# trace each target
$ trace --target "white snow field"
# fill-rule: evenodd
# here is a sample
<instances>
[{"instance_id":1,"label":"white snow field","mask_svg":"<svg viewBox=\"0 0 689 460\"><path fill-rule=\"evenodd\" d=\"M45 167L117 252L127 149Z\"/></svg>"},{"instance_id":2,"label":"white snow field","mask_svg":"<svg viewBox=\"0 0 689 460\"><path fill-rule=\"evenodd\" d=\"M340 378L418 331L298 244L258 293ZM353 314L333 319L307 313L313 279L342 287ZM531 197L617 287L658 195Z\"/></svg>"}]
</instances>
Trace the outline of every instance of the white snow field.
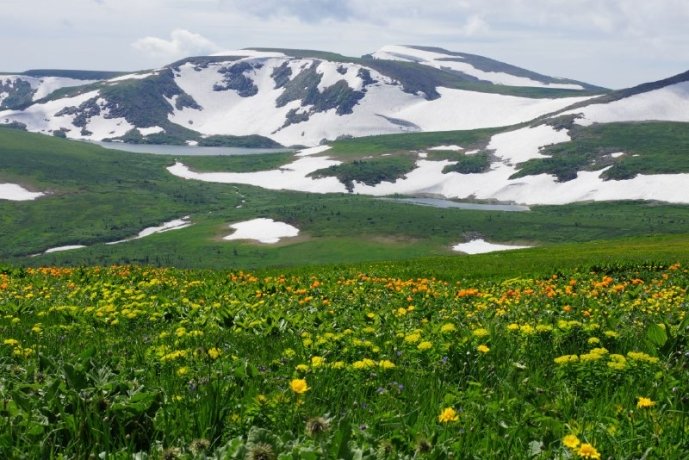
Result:
<instances>
[{"instance_id":1,"label":"white snow field","mask_svg":"<svg viewBox=\"0 0 689 460\"><path fill-rule=\"evenodd\" d=\"M468 254L481 254L500 251L512 250L529 248L533 246L505 245L490 243L482 239L475 239L468 242L458 244L452 247L454 251L461 252Z\"/></svg>"},{"instance_id":2,"label":"white snow field","mask_svg":"<svg viewBox=\"0 0 689 460\"><path fill-rule=\"evenodd\" d=\"M32 192L28 190L17 184L9 183L0 183L0 200L19 201L27 201L34 200L40 197L46 195L41 192Z\"/></svg>"},{"instance_id":3,"label":"white snow field","mask_svg":"<svg viewBox=\"0 0 689 460\"><path fill-rule=\"evenodd\" d=\"M592 104L585 107L573 109L562 114L583 114L582 118L576 119L575 123L586 126L597 123L640 121L668 121L689 122L689 82L683 82L604 104Z\"/></svg>"},{"instance_id":4,"label":"white snow field","mask_svg":"<svg viewBox=\"0 0 689 460\"><path fill-rule=\"evenodd\" d=\"M62 130L66 130L66 137L74 139L100 140L107 138L121 136L134 127L123 118L105 118L109 111L105 106L108 102L99 97L99 91L95 90L75 96L32 105L22 111L7 110L0 112L0 124L9 121L17 121L25 124L28 131L46 133ZM91 117L85 128L92 134L81 134L81 129L73 124L76 114L64 114L60 116L55 115L67 107L77 106L97 96L97 103L101 108L100 115Z\"/></svg>"},{"instance_id":5,"label":"white snow field","mask_svg":"<svg viewBox=\"0 0 689 460\"><path fill-rule=\"evenodd\" d=\"M421 50L407 46L393 45L387 45L371 55L376 59L395 60L409 62L414 62L439 69L446 69L459 71L482 80L501 85L560 89L583 90L582 85L567 83L547 83L502 72L490 72L479 69L467 62L460 56L438 52Z\"/></svg>"},{"instance_id":6,"label":"white snow field","mask_svg":"<svg viewBox=\"0 0 689 460\"><path fill-rule=\"evenodd\" d=\"M97 80L84 80L61 77L35 77L20 75L0 75L0 84L14 83L18 80L27 81L35 92L31 99L35 101L44 98L53 92L61 88L79 86L93 83ZM0 92L0 104L7 95Z\"/></svg>"},{"instance_id":7,"label":"white snow field","mask_svg":"<svg viewBox=\"0 0 689 460\"><path fill-rule=\"evenodd\" d=\"M653 200L674 203L689 203L689 174L639 175L632 179L618 181L612 180L606 181L601 178L603 171L580 171L576 179L566 182L558 182L555 176L544 174L510 179L517 170L516 164L532 158L544 157L538 150L543 146L569 141L569 134L564 130L557 130L547 125L527 127L494 135L489 144L499 162L494 163L489 171L475 174L443 173L444 166L451 165L451 161L431 161L420 158L416 163L416 168L394 182L383 182L372 186L354 182L354 193L375 196L400 195L435 195L455 199L489 200L527 205L558 205L584 201ZM196 173L180 162L166 169L178 177L209 182L247 184L275 190L292 190L319 193L346 193L345 186L334 177L317 178L305 177L313 171L340 163L325 156L305 156L277 170L248 173Z\"/></svg>"},{"instance_id":8,"label":"white snow field","mask_svg":"<svg viewBox=\"0 0 689 460\"><path fill-rule=\"evenodd\" d=\"M259 218L241 222L230 225L236 232L223 238L225 240L254 240L266 244L274 244L280 241L281 238L285 238L298 236L299 229L286 223L264 218Z\"/></svg>"}]
</instances>

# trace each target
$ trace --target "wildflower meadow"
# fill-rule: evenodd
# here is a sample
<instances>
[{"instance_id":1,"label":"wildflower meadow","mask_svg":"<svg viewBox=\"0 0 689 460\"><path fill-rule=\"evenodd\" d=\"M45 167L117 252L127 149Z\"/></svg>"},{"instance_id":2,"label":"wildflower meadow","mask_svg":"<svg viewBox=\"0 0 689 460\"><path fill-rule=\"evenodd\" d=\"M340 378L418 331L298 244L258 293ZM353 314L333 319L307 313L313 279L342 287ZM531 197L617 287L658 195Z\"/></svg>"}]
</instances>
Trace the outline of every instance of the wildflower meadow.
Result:
<instances>
[{"instance_id":1,"label":"wildflower meadow","mask_svg":"<svg viewBox=\"0 0 689 460\"><path fill-rule=\"evenodd\" d=\"M0 457L5 458L202 458L295 459L348 458L680 459L689 457L689 367L687 295L689 272L677 263L671 266L634 265L612 270L574 270L540 277L468 281L444 279L402 279L381 268L368 272L328 269L298 275L144 268L140 267L0 269Z\"/></svg>"}]
</instances>

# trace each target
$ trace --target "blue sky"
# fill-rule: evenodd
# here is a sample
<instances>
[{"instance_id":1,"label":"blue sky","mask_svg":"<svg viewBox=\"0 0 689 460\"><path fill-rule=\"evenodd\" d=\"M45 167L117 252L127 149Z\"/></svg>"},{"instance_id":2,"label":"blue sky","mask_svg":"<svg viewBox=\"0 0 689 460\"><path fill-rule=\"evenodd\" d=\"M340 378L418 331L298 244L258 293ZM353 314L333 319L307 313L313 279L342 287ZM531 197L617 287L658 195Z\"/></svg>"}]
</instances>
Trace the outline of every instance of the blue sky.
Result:
<instances>
[{"instance_id":1,"label":"blue sky","mask_svg":"<svg viewBox=\"0 0 689 460\"><path fill-rule=\"evenodd\" d=\"M689 2L685 0L374 0L59 0L3 0L0 10L1 71L18 71L34 68L69 68L115 70L136 70L156 67L186 56L247 47L284 47L328 50L355 56L368 53L388 44L412 44L443 47L451 50L479 54L550 75L572 78L613 88L620 88L663 78L689 70Z\"/></svg>"}]
</instances>

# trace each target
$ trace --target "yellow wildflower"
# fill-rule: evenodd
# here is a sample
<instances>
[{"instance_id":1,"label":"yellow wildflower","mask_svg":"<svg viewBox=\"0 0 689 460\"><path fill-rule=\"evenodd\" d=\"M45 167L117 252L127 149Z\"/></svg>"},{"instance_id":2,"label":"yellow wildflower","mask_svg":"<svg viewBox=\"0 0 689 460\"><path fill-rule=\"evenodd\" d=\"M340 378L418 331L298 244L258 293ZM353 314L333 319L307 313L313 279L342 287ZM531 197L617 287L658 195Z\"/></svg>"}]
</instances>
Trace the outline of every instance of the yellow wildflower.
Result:
<instances>
[{"instance_id":1,"label":"yellow wildflower","mask_svg":"<svg viewBox=\"0 0 689 460\"><path fill-rule=\"evenodd\" d=\"M396 367L396 366L392 361L388 360L381 360L380 362L379 360L379 365L382 369L386 370L387 369L392 369Z\"/></svg>"},{"instance_id":2,"label":"yellow wildflower","mask_svg":"<svg viewBox=\"0 0 689 460\"><path fill-rule=\"evenodd\" d=\"M644 408L648 408L652 407L656 405L656 403L649 398L640 396L639 398L638 396L637 408L643 409Z\"/></svg>"},{"instance_id":3,"label":"yellow wildflower","mask_svg":"<svg viewBox=\"0 0 689 460\"><path fill-rule=\"evenodd\" d=\"M589 459L598 460L602 457L594 446L588 443L583 443L579 448L577 452L578 456Z\"/></svg>"},{"instance_id":4,"label":"yellow wildflower","mask_svg":"<svg viewBox=\"0 0 689 460\"><path fill-rule=\"evenodd\" d=\"M570 449L575 449L580 445L580 441L576 435L571 434L566 436L565 436L562 441L565 447L569 448Z\"/></svg>"},{"instance_id":5,"label":"yellow wildflower","mask_svg":"<svg viewBox=\"0 0 689 460\"><path fill-rule=\"evenodd\" d=\"M480 338L485 337L489 335L489 331L487 329L483 328L479 328L472 331L472 334L476 337Z\"/></svg>"},{"instance_id":6,"label":"yellow wildflower","mask_svg":"<svg viewBox=\"0 0 689 460\"><path fill-rule=\"evenodd\" d=\"M456 331L456 328L454 324L450 323L446 323L441 326L440 331L442 333L450 333Z\"/></svg>"},{"instance_id":7,"label":"yellow wildflower","mask_svg":"<svg viewBox=\"0 0 689 460\"><path fill-rule=\"evenodd\" d=\"M322 366L325 362L325 358L318 356L313 356L311 359L311 364L313 368L317 368Z\"/></svg>"},{"instance_id":8,"label":"yellow wildflower","mask_svg":"<svg viewBox=\"0 0 689 460\"><path fill-rule=\"evenodd\" d=\"M482 344L477 347L477 351L478 351L481 353L487 353L491 350L490 349L487 345L483 344Z\"/></svg>"},{"instance_id":9,"label":"yellow wildflower","mask_svg":"<svg viewBox=\"0 0 689 460\"><path fill-rule=\"evenodd\" d=\"M433 346L432 342L428 341L424 341L420 343L419 344L417 347L419 350L423 351L431 349Z\"/></svg>"},{"instance_id":10,"label":"yellow wildflower","mask_svg":"<svg viewBox=\"0 0 689 460\"><path fill-rule=\"evenodd\" d=\"M442 423L447 423L454 422L458 421L459 417L457 413L453 408L449 407L444 409L443 409L438 417L439 422Z\"/></svg>"},{"instance_id":11,"label":"yellow wildflower","mask_svg":"<svg viewBox=\"0 0 689 460\"><path fill-rule=\"evenodd\" d=\"M309 390L309 388L305 379L293 379L290 383L290 388L294 393L298 394L302 394Z\"/></svg>"},{"instance_id":12,"label":"yellow wildflower","mask_svg":"<svg viewBox=\"0 0 689 460\"><path fill-rule=\"evenodd\" d=\"M208 349L207 354L208 352L209 357L214 360L218 358L220 356L221 352L221 350L215 347Z\"/></svg>"}]
</instances>

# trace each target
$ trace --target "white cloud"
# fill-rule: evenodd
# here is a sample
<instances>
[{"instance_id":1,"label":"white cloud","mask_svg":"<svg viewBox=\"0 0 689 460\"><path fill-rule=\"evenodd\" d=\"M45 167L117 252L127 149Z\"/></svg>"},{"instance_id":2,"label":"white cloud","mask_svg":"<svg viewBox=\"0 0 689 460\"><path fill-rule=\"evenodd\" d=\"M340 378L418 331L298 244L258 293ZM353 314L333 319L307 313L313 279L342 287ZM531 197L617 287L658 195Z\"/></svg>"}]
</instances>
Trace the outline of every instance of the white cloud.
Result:
<instances>
[{"instance_id":1,"label":"white cloud","mask_svg":"<svg viewBox=\"0 0 689 460\"><path fill-rule=\"evenodd\" d=\"M221 50L220 47L208 39L199 34L194 33L184 29L176 29L172 31L170 40L166 40L158 37L147 37L136 40L132 45L137 50L145 54L155 58L160 58L173 59L198 54L206 54Z\"/></svg>"}]
</instances>

